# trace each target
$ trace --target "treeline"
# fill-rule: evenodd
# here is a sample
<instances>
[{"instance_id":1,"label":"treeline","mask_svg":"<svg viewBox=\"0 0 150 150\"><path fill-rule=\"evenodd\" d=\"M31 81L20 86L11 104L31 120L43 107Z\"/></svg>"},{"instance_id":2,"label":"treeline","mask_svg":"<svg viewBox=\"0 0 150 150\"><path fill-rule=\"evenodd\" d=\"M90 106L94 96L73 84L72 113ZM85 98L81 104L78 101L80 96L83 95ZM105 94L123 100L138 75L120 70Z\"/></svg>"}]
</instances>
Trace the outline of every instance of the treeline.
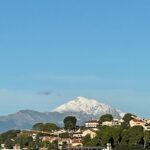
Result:
<instances>
[{"instance_id":1,"label":"treeline","mask_svg":"<svg viewBox=\"0 0 150 150\"><path fill-rule=\"evenodd\" d=\"M141 150L150 149L150 131L145 131L143 127L141 126L136 126L130 127L129 123L132 118L133 114L132 114L127 113L123 118L124 122L122 122L122 124L118 126L102 126L101 123L107 121L112 121L113 119L112 115L108 114L101 116L99 120L100 124L97 128L96 135L92 140L89 134L82 139L83 146L100 146L105 147L107 143L111 143L113 150ZM33 138L32 134L26 134L19 130L13 130L0 134L0 144L5 144L6 148L10 149L16 144L20 145L22 147L20 148L25 148L37 150L43 147L48 148L48 150L57 150L58 148L58 142L57 140L51 143L49 142L42 142L40 138L41 137L45 135L42 132L36 135L36 138ZM55 130L59 130L60 129L56 124L52 123L36 123L32 128L33 130L51 132ZM67 116L64 120L64 127L67 131L71 130L75 130L77 128L76 125L77 119L73 116ZM70 137L70 134L64 133L65 134L60 134L59 137L64 138L73 137ZM62 147L66 147L65 142ZM81 128L84 129L84 127Z\"/></svg>"},{"instance_id":2,"label":"treeline","mask_svg":"<svg viewBox=\"0 0 150 150\"><path fill-rule=\"evenodd\" d=\"M114 127L106 126L101 126L101 124L98 128L98 130L95 138L91 139L89 135L83 138L83 145L86 146L106 146L107 143L111 143L112 146L114 150L139 150L150 149L150 131L145 131L143 127L141 126L136 126L130 127L129 123L133 115L128 113L123 117L124 122L120 125L122 126L112 126ZM113 120L113 119L112 115L108 114L101 116L100 118L100 122Z\"/></svg>"},{"instance_id":3,"label":"treeline","mask_svg":"<svg viewBox=\"0 0 150 150\"><path fill-rule=\"evenodd\" d=\"M83 145L86 146L104 146L108 143L111 143L112 147L116 150L127 150L131 149L142 150L147 148L148 149L150 142L150 131L144 131L142 126L136 126L126 129L125 129L120 126L117 127L101 126L98 130L95 138L91 139L89 135L83 138Z\"/></svg>"},{"instance_id":4,"label":"treeline","mask_svg":"<svg viewBox=\"0 0 150 150\"><path fill-rule=\"evenodd\" d=\"M58 141L54 141L53 143L47 142L45 142L41 141L40 136L42 135L38 134L37 135L35 140L31 135L22 133L20 130L11 130L9 131L8 131L4 133L0 134L0 149L2 149L1 144L4 144L6 149L13 149L14 144L15 145L19 145L21 149L24 148L28 149L31 150L29 149L39 150L39 148L43 148L43 147L48 149L49 150L57 150L58 148Z\"/></svg>"},{"instance_id":5,"label":"treeline","mask_svg":"<svg viewBox=\"0 0 150 150\"><path fill-rule=\"evenodd\" d=\"M2 148L1 145L2 146L1 144L4 144L6 149L12 149L14 145L18 145L22 148L20 149L24 148L38 150L39 148L43 148L43 147L48 149L49 150L57 150L58 148L58 142L57 140L52 142L53 143L47 142L45 142L40 139L40 137L45 136L49 136L49 134L42 133L42 132L37 134L35 140L32 135L32 134L25 133L20 130L11 130L0 134L0 145L0 149ZM49 132L50 132L61 129L55 124L53 123L37 123L33 125L32 130L42 131ZM73 130L76 128L76 124L77 120L74 116L68 116L64 118L64 129L69 130ZM69 134L67 133L63 133L58 136L61 138L68 138L69 136ZM66 147L66 143L64 143L62 148L64 149Z\"/></svg>"}]
</instances>

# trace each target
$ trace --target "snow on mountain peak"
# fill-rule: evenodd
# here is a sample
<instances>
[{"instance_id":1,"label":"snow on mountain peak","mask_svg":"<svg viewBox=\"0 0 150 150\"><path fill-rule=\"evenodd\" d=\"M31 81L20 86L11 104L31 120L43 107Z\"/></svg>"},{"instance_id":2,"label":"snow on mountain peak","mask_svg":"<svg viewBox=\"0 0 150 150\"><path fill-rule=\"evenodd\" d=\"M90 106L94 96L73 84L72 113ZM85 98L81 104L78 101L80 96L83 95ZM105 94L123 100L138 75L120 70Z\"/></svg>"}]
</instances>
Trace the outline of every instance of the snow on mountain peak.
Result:
<instances>
[{"instance_id":1,"label":"snow on mountain peak","mask_svg":"<svg viewBox=\"0 0 150 150\"><path fill-rule=\"evenodd\" d=\"M75 112L78 113L82 112L83 113L94 115L100 115L108 113L115 115L117 114L117 110L116 110L110 106L103 103L99 102L98 101L94 99L90 99L83 97L79 96L81 97L74 98L76 99L70 101L67 103L60 106L53 110L51 111L53 112L66 113L70 112L71 113Z\"/></svg>"}]
</instances>

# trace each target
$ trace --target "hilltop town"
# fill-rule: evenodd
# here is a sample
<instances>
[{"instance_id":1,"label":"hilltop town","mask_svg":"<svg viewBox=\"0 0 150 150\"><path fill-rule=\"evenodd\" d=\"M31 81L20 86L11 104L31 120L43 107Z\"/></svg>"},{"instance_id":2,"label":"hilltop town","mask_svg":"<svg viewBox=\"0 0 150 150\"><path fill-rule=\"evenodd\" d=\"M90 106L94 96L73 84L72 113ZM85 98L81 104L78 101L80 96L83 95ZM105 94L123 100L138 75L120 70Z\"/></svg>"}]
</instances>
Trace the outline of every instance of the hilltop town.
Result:
<instances>
[{"instance_id":1,"label":"hilltop town","mask_svg":"<svg viewBox=\"0 0 150 150\"><path fill-rule=\"evenodd\" d=\"M32 129L28 130L12 130L2 133L0 136L1 149L14 149L18 150L21 149L25 149L56 150L96 150L129 150L135 149L137 150L150 149L150 119L141 119L134 115L127 112L122 119L116 119L110 114L106 114L101 116L98 121L93 119L87 120L83 126L76 126L77 121L76 117L72 116L68 116L64 118L64 127L62 128L58 127L55 123L37 123L33 125Z\"/></svg>"}]
</instances>

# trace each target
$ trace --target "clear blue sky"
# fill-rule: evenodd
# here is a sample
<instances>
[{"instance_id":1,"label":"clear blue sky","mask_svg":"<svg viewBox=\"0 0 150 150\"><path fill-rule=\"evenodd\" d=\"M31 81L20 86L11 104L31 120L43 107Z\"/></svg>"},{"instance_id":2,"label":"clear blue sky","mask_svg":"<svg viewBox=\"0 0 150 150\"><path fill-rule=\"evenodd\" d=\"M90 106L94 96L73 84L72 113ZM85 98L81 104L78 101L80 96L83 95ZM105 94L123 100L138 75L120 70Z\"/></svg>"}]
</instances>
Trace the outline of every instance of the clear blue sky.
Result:
<instances>
[{"instance_id":1,"label":"clear blue sky","mask_svg":"<svg viewBox=\"0 0 150 150\"><path fill-rule=\"evenodd\" d=\"M89 0L67 0L63 1L35 0L29 0L23 1L17 0L9 1L5 0L0 2L0 107L0 115L8 114L23 109L32 109L40 111L48 111L57 106L77 96L83 96L97 99L105 103L109 104L126 112L132 112L144 117L149 117L150 93L150 15L150 1L146 0L129 0L123 1L97 0L93 1Z\"/></svg>"}]
</instances>

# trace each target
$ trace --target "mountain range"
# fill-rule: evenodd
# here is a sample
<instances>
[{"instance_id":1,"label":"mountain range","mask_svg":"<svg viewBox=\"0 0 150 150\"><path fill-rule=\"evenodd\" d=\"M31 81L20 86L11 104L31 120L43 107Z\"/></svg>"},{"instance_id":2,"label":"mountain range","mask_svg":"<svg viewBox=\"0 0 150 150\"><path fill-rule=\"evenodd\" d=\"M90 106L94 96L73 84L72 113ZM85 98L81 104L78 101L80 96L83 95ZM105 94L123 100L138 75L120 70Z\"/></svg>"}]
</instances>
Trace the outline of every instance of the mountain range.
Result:
<instances>
[{"instance_id":1,"label":"mountain range","mask_svg":"<svg viewBox=\"0 0 150 150\"><path fill-rule=\"evenodd\" d=\"M62 105L56 108L49 112L40 112L32 110L22 110L16 113L8 115L9 116L1 116L0 119L0 132L6 131L12 129L28 129L32 128L32 125L39 122L51 122L55 123L60 126L63 126L63 120L66 116L70 116L71 115L76 117L78 121L78 125L83 125L85 121L89 120L90 119L98 119L101 115L106 114L112 114L114 118L120 118L122 114L122 112L106 104L105 104L93 99L89 99L84 97L78 97L73 100L69 101L69 102Z\"/></svg>"}]
</instances>

